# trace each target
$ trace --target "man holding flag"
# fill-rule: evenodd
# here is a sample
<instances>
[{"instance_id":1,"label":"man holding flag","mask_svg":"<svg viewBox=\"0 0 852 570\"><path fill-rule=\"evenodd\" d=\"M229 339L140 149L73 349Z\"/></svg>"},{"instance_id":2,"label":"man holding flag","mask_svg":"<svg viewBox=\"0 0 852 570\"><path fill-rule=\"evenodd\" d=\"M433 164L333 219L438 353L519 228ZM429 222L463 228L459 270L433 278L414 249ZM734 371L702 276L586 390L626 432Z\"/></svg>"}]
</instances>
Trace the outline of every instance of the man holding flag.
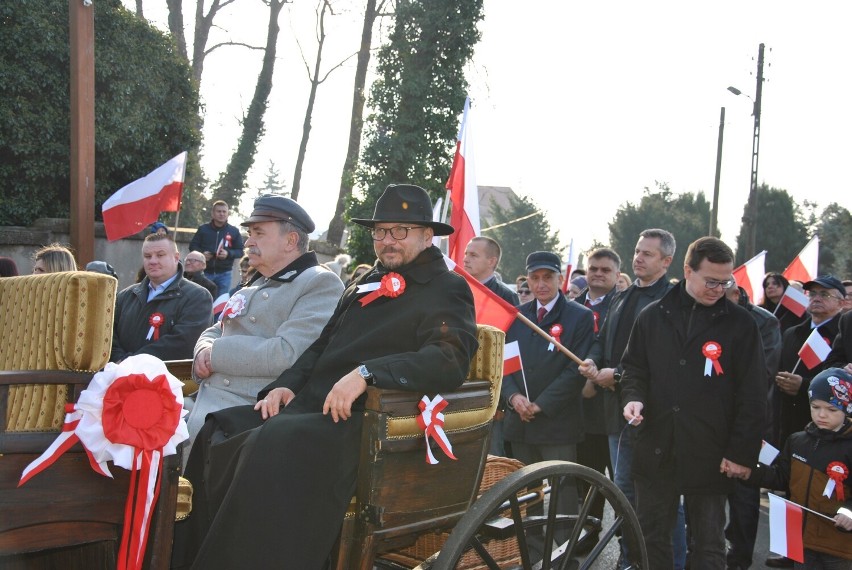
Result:
<instances>
[{"instance_id":1,"label":"man holding flag","mask_svg":"<svg viewBox=\"0 0 852 570\"><path fill-rule=\"evenodd\" d=\"M826 352L819 357L821 343L830 345L838 332L839 315L847 292L839 279L831 275L824 275L806 283L804 287L808 294L809 301L808 310L811 318L784 332L779 370L776 376L776 384L780 392L781 405L780 418L780 442L785 441L791 434L802 430L810 420L810 413L807 392L810 380L825 368ZM817 334L811 339L814 330ZM812 353L817 358L812 359Z\"/></svg>"},{"instance_id":2,"label":"man holding flag","mask_svg":"<svg viewBox=\"0 0 852 570\"><path fill-rule=\"evenodd\" d=\"M523 322L516 320L507 332L507 344L517 340L524 369L504 377L502 392L507 408L504 424L505 439L510 443L515 458L527 464L548 460L576 461L576 445L583 440L582 391L585 381L578 371L578 365ZM535 252L528 255L526 265L529 286L536 300L520 306L520 314L533 322L580 358L584 358L588 352L594 337L594 320L591 310L577 303L568 301L559 291L563 279L559 255L548 252ZM578 505L576 483L567 477L560 490L558 512L562 514L576 514ZM556 537L559 542L566 540L568 529L557 529ZM542 505L536 505L531 512L541 513Z\"/></svg>"}]
</instances>

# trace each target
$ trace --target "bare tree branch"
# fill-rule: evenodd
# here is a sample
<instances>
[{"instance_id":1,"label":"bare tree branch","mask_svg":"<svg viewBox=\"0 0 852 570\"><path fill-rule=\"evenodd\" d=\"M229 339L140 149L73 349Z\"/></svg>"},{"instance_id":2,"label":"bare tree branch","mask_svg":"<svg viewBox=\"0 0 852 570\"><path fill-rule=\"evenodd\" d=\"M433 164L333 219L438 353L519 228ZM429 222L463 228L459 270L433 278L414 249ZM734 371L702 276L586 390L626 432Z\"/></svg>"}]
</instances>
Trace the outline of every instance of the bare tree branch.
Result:
<instances>
[{"instance_id":1,"label":"bare tree branch","mask_svg":"<svg viewBox=\"0 0 852 570\"><path fill-rule=\"evenodd\" d=\"M221 42L214 45L204 51L205 57L215 50L221 47L230 46L235 46L244 47L248 49L255 50L263 51L267 48L259 46L255 46L241 42L227 41L229 42Z\"/></svg>"}]
</instances>

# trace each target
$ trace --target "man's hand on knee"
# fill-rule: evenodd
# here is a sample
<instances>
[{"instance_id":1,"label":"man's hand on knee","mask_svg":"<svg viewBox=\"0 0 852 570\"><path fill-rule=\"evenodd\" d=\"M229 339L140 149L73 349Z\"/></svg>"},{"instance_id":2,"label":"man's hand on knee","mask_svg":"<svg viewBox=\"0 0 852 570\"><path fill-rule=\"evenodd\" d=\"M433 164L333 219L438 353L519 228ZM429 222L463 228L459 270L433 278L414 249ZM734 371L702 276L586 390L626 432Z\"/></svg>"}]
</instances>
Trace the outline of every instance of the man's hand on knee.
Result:
<instances>
[{"instance_id":1,"label":"man's hand on knee","mask_svg":"<svg viewBox=\"0 0 852 570\"><path fill-rule=\"evenodd\" d=\"M351 407L354 402L360 395L366 391L367 383L357 370L353 370L338 381L335 384L327 396L323 406L323 414L327 415L330 413L334 422L337 423L340 419L347 420L351 415Z\"/></svg>"}]
</instances>

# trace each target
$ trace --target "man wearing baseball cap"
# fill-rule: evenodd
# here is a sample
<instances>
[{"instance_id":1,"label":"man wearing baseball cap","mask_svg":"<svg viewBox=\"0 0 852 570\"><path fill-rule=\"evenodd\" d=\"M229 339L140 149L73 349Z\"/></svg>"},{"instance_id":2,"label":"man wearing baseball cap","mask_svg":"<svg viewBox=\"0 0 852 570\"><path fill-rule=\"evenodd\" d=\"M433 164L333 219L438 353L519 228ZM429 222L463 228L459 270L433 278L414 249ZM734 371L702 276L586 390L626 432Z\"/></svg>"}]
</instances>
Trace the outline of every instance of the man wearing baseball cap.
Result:
<instances>
[{"instance_id":1,"label":"man wearing baseball cap","mask_svg":"<svg viewBox=\"0 0 852 570\"><path fill-rule=\"evenodd\" d=\"M351 220L370 229L377 260L372 269L347 288L319 339L273 382L259 392L255 406L241 406L210 414L193 447L185 473L201 502L186 521L177 523L173 568L222 569L283 567L304 570L324 569L354 490L358 465L366 386L434 394L453 390L464 381L477 346L472 292L462 277L448 269L440 250L432 245L432 236L452 233L453 227L432 221L432 203L426 191L414 185L390 185L378 200L373 218ZM263 255L265 245L257 240L258 255ZM250 256L255 240L249 239Z\"/></svg>"},{"instance_id":2,"label":"man wearing baseball cap","mask_svg":"<svg viewBox=\"0 0 852 570\"><path fill-rule=\"evenodd\" d=\"M824 362L809 370L800 360L798 353L814 329L831 344L838 332L839 315L846 295L845 288L840 280L832 275L823 275L803 285L809 297L808 312L811 318L784 331L779 369L775 379L781 401L780 424L780 442L785 441L790 434L801 431L810 420L810 408L808 403L807 390L811 379L829 365Z\"/></svg>"},{"instance_id":3,"label":"man wearing baseball cap","mask_svg":"<svg viewBox=\"0 0 852 570\"><path fill-rule=\"evenodd\" d=\"M247 228L248 236L245 245L250 265L257 270L251 281L232 296L223 310L220 321L207 329L195 344L193 372L201 387L187 406L191 411L187 420L191 443L203 425L207 414L224 408L255 403L258 392L285 370L314 342L327 322L343 291L343 284L335 274L320 265L314 252L308 250L309 242L308 234L315 229L313 220L297 202L283 196L267 195L256 198L251 216L240 225Z\"/></svg>"}]
</instances>

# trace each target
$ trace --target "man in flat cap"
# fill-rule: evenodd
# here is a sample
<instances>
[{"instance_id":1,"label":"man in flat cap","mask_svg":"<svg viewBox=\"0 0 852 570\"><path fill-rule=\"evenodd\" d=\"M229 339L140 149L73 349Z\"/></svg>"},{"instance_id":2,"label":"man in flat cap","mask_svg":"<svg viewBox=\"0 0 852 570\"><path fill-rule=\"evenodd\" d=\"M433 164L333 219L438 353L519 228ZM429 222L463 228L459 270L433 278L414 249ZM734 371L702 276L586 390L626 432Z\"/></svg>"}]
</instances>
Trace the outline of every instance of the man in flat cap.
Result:
<instances>
[{"instance_id":1,"label":"man in flat cap","mask_svg":"<svg viewBox=\"0 0 852 570\"><path fill-rule=\"evenodd\" d=\"M507 410L504 422L504 438L511 443L513 456L526 464L549 460L577 461L577 444L584 438L582 392L586 380L579 373L577 364L528 326L517 319L507 331L506 342L518 341L523 370L504 377L502 391ZM567 300L559 291L562 281L561 260L555 253L539 251L529 254L526 259L527 281L535 299L518 307L521 313L581 358L585 358L594 338L594 317L592 311L585 306ZM567 477L559 489L558 514L577 514L578 506L576 483ZM531 547L540 560L544 542L537 536L531 543ZM566 541L571 528L556 529L556 538L560 543ZM530 513L542 515L542 505L533 505Z\"/></svg>"},{"instance_id":2,"label":"man in flat cap","mask_svg":"<svg viewBox=\"0 0 852 570\"><path fill-rule=\"evenodd\" d=\"M433 236L452 234L453 227L432 221L432 204L424 189L409 185L390 185L377 202L373 219L351 220L370 229L378 259L372 269L348 287L319 339L287 370L259 393L257 405L233 408L212 414L195 441L185 475L194 485L193 513L184 521L177 524L173 568L188 566L198 569L267 568L273 565L302 570L324 569L355 488L366 386L434 394L452 390L462 384L477 346L472 293L463 278L448 269L440 251L431 244Z\"/></svg>"},{"instance_id":3,"label":"man in flat cap","mask_svg":"<svg viewBox=\"0 0 852 570\"><path fill-rule=\"evenodd\" d=\"M247 286L234 293L223 310L220 321L204 331L195 346L193 372L200 385L187 420L191 442L202 427L208 413L229 407L255 403L258 392L285 370L316 340L332 313L343 291L343 284L337 276L320 265L314 252L308 251L309 241L308 234L315 229L314 221L297 202L283 196L267 195L257 199L251 216L240 225L248 228L248 238L245 243L250 265L257 270Z\"/></svg>"}]
</instances>

